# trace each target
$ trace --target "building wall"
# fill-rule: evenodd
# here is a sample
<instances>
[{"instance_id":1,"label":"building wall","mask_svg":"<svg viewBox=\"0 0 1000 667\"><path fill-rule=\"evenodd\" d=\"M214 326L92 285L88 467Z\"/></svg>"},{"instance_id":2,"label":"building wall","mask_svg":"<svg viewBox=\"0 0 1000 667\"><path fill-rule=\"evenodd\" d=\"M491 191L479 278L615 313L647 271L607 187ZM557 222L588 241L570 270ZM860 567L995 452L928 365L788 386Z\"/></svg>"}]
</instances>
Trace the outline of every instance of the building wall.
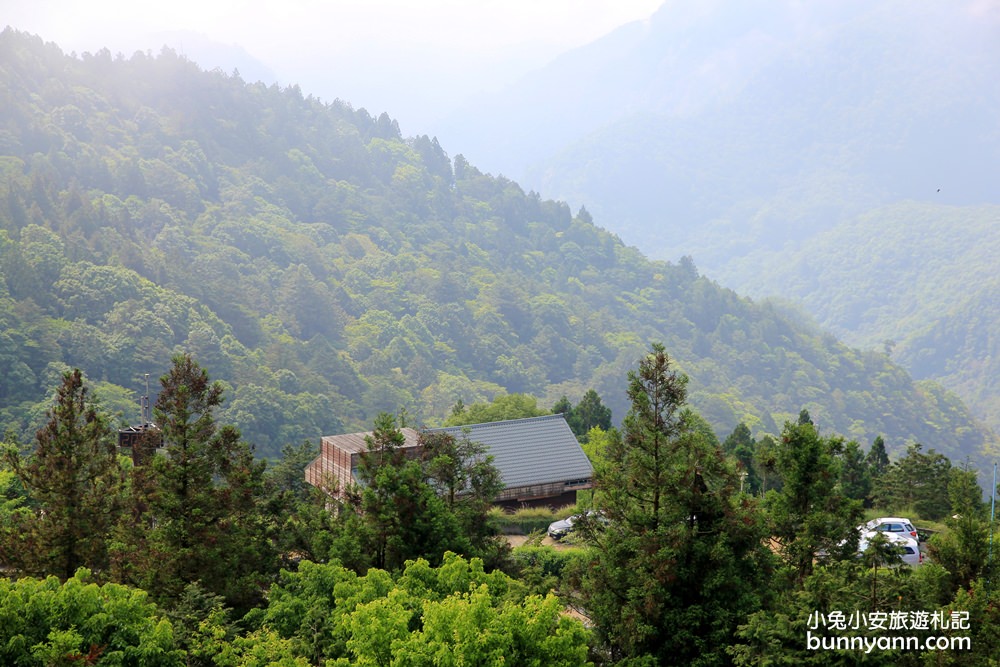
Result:
<instances>
[{"instance_id":1,"label":"building wall","mask_svg":"<svg viewBox=\"0 0 1000 667\"><path fill-rule=\"evenodd\" d=\"M344 488L353 481L351 473L353 461L353 455L334 446L324 438L321 444L320 456L306 467L306 482L330 492L338 491Z\"/></svg>"}]
</instances>

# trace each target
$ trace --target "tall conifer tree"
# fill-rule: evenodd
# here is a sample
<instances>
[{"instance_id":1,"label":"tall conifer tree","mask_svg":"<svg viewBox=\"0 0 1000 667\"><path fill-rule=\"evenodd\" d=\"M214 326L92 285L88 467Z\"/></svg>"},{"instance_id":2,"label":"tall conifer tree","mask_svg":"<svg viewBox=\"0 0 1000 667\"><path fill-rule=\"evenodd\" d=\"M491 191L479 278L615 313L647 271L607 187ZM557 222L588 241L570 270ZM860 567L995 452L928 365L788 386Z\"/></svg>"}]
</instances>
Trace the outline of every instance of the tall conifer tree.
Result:
<instances>
[{"instance_id":1,"label":"tall conifer tree","mask_svg":"<svg viewBox=\"0 0 1000 667\"><path fill-rule=\"evenodd\" d=\"M685 407L687 377L670 368L670 361L662 346L655 343L636 371L630 373L628 394L632 406L623 423L624 436L607 447L607 461L596 470L600 514L580 521L580 531L592 542L591 561L581 580L584 605L611 660L652 658L655 664L725 664L725 648L740 621L761 605L762 582L769 571L771 555L763 545L763 527L753 499L738 492L739 482L734 466L717 445L696 428L697 417Z\"/></svg>"},{"instance_id":2,"label":"tall conifer tree","mask_svg":"<svg viewBox=\"0 0 1000 667\"><path fill-rule=\"evenodd\" d=\"M45 426L36 433L36 449L28 457L8 449L4 456L28 493L34 511L33 515L21 515L22 520L8 536L19 543L8 554L28 573L39 575L55 575L65 580L73 576L78 568L86 566L97 571L106 570L108 563L107 540L118 510L122 478L112 431L108 421L91 399L80 369L64 373Z\"/></svg>"},{"instance_id":3,"label":"tall conifer tree","mask_svg":"<svg viewBox=\"0 0 1000 667\"><path fill-rule=\"evenodd\" d=\"M154 407L154 419L162 432L165 452L154 457L150 466L136 471L135 487L144 490L141 498L143 523L149 530L137 534L140 542L130 545L130 575L126 577L163 599L175 599L187 584L198 581L211 592L225 596L228 602L238 608L255 602L260 592L254 581L273 559L259 510L263 495L263 463L255 461L251 450L234 426L216 426L215 411L223 402L222 384L210 381L208 373L187 354L174 356L172 369L161 378L161 391Z\"/></svg>"}]
</instances>

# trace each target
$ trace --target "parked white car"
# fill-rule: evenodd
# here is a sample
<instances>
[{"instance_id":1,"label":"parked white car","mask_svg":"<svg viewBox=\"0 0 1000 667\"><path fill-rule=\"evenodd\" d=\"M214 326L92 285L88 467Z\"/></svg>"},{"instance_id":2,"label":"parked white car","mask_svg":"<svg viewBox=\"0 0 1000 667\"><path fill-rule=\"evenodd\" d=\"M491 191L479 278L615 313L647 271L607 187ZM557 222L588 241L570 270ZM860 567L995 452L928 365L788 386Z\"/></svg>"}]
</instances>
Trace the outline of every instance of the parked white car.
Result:
<instances>
[{"instance_id":1,"label":"parked white car","mask_svg":"<svg viewBox=\"0 0 1000 667\"><path fill-rule=\"evenodd\" d=\"M862 538L867 534L875 532L905 536L919 543L919 537L917 531L909 519L898 517L879 517L870 521L859 528Z\"/></svg>"},{"instance_id":2,"label":"parked white car","mask_svg":"<svg viewBox=\"0 0 1000 667\"><path fill-rule=\"evenodd\" d=\"M889 542L896 546L900 549L902 562L911 566L916 566L922 564L923 560L923 554L920 550L918 541L906 535L888 531L879 531L875 530L864 534L859 542L858 549L858 553L859 557L867 550L871 539L881 532Z\"/></svg>"},{"instance_id":3,"label":"parked white car","mask_svg":"<svg viewBox=\"0 0 1000 667\"><path fill-rule=\"evenodd\" d=\"M555 522L551 523L548 528L547 535L554 540L558 540L574 530L574 523L579 519L585 515L577 514ZM588 516L597 516L599 521L606 521L601 513L594 510L588 510L585 514Z\"/></svg>"}]
</instances>

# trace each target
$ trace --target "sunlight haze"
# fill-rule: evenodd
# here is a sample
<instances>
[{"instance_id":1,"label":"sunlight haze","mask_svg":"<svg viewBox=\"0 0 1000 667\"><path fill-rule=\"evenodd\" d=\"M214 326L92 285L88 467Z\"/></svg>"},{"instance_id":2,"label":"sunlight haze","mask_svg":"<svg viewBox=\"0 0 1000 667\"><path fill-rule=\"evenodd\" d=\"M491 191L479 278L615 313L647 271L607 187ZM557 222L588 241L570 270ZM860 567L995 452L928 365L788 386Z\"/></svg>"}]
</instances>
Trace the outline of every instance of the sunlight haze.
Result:
<instances>
[{"instance_id":1,"label":"sunlight haze","mask_svg":"<svg viewBox=\"0 0 1000 667\"><path fill-rule=\"evenodd\" d=\"M295 0L281 3L223 0L158 3L105 0L83 3L59 0L7 3L4 21L16 29L37 34L68 52L96 51L104 48L127 56L137 50L157 53L165 43L206 68L239 69L245 79L301 85L303 92L328 100L339 98L377 114L384 110L399 121L405 134L418 133L426 124L445 115L471 95L495 89L540 66L562 52L590 42L624 24L650 17L661 0L546 0L509 0L405 2L401 0L357 1Z\"/></svg>"}]
</instances>

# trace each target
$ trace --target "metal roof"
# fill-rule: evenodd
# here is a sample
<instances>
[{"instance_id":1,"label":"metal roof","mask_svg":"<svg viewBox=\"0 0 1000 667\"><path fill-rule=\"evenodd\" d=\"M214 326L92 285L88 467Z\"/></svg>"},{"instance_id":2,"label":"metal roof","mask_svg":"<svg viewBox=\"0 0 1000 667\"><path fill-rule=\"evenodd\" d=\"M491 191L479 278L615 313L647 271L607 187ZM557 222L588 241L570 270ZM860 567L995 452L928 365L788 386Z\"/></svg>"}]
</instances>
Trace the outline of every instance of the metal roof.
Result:
<instances>
[{"instance_id":1,"label":"metal roof","mask_svg":"<svg viewBox=\"0 0 1000 667\"><path fill-rule=\"evenodd\" d=\"M447 428L428 429L429 432L448 432L459 438L467 434L470 440L483 444L491 455L506 487L511 488L564 481L587 479L593 476L593 468L562 414L544 416Z\"/></svg>"},{"instance_id":2,"label":"metal roof","mask_svg":"<svg viewBox=\"0 0 1000 667\"><path fill-rule=\"evenodd\" d=\"M367 451L368 449L366 438L372 436L372 431L367 432L353 433L330 436L323 436L322 441L334 446L343 451L350 453L358 453ZM401 431L405 439L403 447L413 447L417 445L418 436L418 432L411 428L404 428L399 430Z\"/></svg>"}]
</instances>

